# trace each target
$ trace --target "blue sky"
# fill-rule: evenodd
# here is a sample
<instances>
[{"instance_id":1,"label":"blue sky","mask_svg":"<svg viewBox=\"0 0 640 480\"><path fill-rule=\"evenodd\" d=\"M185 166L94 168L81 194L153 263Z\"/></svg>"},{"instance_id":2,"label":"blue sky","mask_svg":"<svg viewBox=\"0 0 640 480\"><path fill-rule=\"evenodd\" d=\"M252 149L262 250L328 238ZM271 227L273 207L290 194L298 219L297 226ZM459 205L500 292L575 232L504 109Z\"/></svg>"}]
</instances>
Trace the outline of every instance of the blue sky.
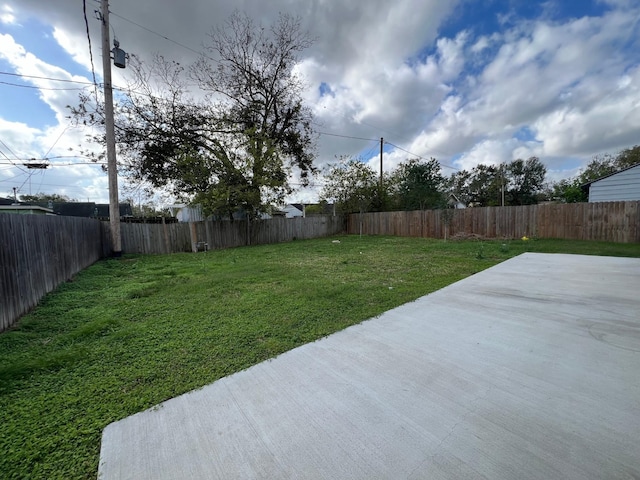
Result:
<instances>
[{"instance_id":1,"label":"blue sky","mask_svg":"<svg viewBox=\"0 0 640 480\"><path fill-rule=\"evenodd\" d=\"M112 26L124 49L148 60L157 51L186 65L195 60L196 54L118 17L129 19L198 51L209 30L223 21L238 6L267 24L280 11L299 14L317 41L304 55L296 71L306 79L305 100L315 113L319 136L317 165L322 166L344 155L360 155L377 170L379 149L374 142L381 137L402 149L385 146L385 169L390 169L409 156L406 151L459 169L537 156L547 165L550 181L574 175L596 154L617 151L640 143L640 2L636 0L533 1L517 0L454 1L376 0L364 4L358 0L292 2L247 0L233 5L220 5L204 0L192 0L188 5L170 0L111 0ZM86 148L85 130L69 126L67 105L77 104L78 90L51 90L92 88L80 82L91 82L90 55L80 1L0 0L0 83L0 197L19 187L21 193L60 193L83 200L106 201L106 174L78 155L80 143ZM100 83L101 59L99 24L92 13L99 5L93 0L86 0L94 63ZM45 171L29 171L21 165L28 158L42 159L46 155L52 166ZM297 192L290 200L313 201L318 188ZM122 178L123 196L140 196L139 189ZM125 83L127 71L114 71L114 82ZM39 88L20 88L6 82ZM35 79L26 75L58 80Z\"/></svg>"}]
</instances>

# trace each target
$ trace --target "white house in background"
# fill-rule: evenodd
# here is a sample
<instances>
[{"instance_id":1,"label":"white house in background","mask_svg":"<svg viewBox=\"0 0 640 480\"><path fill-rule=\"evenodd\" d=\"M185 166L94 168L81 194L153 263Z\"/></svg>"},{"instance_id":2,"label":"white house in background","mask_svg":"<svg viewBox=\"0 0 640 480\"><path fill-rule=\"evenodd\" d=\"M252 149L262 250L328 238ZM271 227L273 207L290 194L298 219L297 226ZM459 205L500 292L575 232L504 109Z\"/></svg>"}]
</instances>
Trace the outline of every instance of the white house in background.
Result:
<instances>
[{"instance_id":1,"label":"white house in background","mask_svg":"<svg viewBox=\"0 0 640 480\"><path fill-rule=\"evenodd\" d=\"M615 173L601 178L586 184L582 186L589 189L589 202L629 201L633 201L640 200L640 163Z\"/></svg>"},{"instance_id":2,"label":"white house in background","mask_svg":"<svg viewBox=\"0 0 640 480\"><path fill-rule=\"evenodd\" d=\"M204 216L202 212L202 206L198 204L199 205L193 205L191 206L183 204L176 204L168 207L172 216L177 218L179 222L187 223L188 222L197 222L205 220Z\"/></svg>"},{"instance_id":3,"label":"white house in background","mask_svg":"<svg viewBox=\"0 0 640 480\"><path fill-rule=\"evenodd\" d=\"M285 212L286 218L305 217L304 208L304 204L288 204L279 210Z\"/></svg>"},{"instance_id":4,"label":"white house in background","mask_svg":"<svg viewBox=\"0 0 640 480\"><path fill-rule=\"evenodd\" d=\"M450 208L459 209L465 209L466 205L462 202L460 200L454 193L450 193L448 198L447 203Z\"/></svg>"}]
</instances>

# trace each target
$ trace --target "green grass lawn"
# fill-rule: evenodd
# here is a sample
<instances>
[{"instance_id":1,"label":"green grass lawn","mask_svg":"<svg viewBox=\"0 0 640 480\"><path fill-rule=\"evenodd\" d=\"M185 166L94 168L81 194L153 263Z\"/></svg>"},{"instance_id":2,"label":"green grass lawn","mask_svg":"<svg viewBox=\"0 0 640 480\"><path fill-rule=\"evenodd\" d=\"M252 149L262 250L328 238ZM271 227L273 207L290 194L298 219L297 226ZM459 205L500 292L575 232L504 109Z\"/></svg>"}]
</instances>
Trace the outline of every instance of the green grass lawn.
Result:
<instances>
[{"instance_id":1,"label":"green grass lawn","mask_svg":"<svg viewBox=\"0 0 640 480\"><path fill-rule=\"evenodd\" d=\"M482 270L525 251L640 256L640 245L545 240L517 241L449 241L409 238L345 236L195 254L156 256L130 256L98 262L49 295L13 329L0 335L0 479L29 478L55 479L96 478L101 435L105 425L294 348L371 317Z\"/></svg>"}]
</instances>

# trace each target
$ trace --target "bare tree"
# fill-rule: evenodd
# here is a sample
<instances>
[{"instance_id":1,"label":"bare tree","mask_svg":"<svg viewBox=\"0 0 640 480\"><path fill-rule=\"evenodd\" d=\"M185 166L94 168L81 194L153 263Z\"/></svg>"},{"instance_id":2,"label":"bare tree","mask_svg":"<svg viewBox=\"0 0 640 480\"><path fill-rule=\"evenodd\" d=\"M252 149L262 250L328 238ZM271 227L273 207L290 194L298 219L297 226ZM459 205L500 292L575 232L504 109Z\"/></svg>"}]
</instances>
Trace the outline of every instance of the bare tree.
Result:
<instances>
[{"instance_id":1,"label":"bare tree","mask_svg":"<svg viewBox=\"0 0 640 480\"><path fill-rule=\"evenodd\" d=\"M242 210L254 218L271 203L280 201L292 190L289 180L290 170L298 168L304 183L313 171L315 139L311 126L312 116L310 109L304 106L301 98L302 82L293 72L300 53L311 45L311 39L301 28L300 19L282 14L269 29L262 28L246 15L236 11L222 27L211 32L205 55L188 68L157 55L149 65L138 60L131 62L133 80L119 100L116 110L116 136L124 173L133 180L168 189L178 196L203 204L207 212L232 217L235 211ZM102 109L90 109L90 98L86 95L72 112L81 121L94 124L102 121ZM187 83L188 79L196 81L196 89Z\"/></svg>"}]
</instances>

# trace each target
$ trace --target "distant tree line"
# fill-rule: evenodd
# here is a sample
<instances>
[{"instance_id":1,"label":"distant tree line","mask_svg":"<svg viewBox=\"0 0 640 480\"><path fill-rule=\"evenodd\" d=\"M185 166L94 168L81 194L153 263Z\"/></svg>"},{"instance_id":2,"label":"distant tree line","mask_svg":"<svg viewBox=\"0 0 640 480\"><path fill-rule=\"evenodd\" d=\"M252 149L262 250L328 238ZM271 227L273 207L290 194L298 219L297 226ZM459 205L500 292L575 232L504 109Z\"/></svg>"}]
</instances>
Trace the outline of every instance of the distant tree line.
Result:
<instances>
[{"instance_id":1,"label":"distant tree line","mask_svg":"<svg viewBox=\"0 0 640 480\"><path fill-rule=\"evenodd\" d=\"M516 160L498 165L480 165L468 170L460 170L447 177L443 175L440 165L435 158L424 161L409 159L401 163L394 170L383 175L382 185L378 174L362 159L347 157L330 166L325 175L325 183L320 194L321 202L335 203L338 211L345 213L382 211L437 209L450 207L459 201L467 206L508 206L536 204L543 201L552 201L567 203L588 201L588 191L584 184L640 163L640 145L622 151L615 155L609 154L595 155L587 167L576 176L553 183L546 182L547 168L537 157Z\"/></svg>"},{"instance_id":2,"label":"distant tree line","mask_svg":"<svg viewBox=\"0 0 640 480\"><path fill-rule=\"evenodd\" d=\"M479 165L470 170L461 170L447 178L442 173L440 165L435 158L424 161L409 159L401 163L392 171L385 174L381 185L378 176L370 166L359 159L347 158L331 166L325 178L325 184L320 195L321 200L335 202L339 211L346 213L373 211L416 210L445 208L459 201L466 205L479 206L511 205L523 205L537 203L540 194L544 189L546 168L538 158L532 157L526 160L517 159L510 163L497 166Z\"/></svg>"}]
</instances>

